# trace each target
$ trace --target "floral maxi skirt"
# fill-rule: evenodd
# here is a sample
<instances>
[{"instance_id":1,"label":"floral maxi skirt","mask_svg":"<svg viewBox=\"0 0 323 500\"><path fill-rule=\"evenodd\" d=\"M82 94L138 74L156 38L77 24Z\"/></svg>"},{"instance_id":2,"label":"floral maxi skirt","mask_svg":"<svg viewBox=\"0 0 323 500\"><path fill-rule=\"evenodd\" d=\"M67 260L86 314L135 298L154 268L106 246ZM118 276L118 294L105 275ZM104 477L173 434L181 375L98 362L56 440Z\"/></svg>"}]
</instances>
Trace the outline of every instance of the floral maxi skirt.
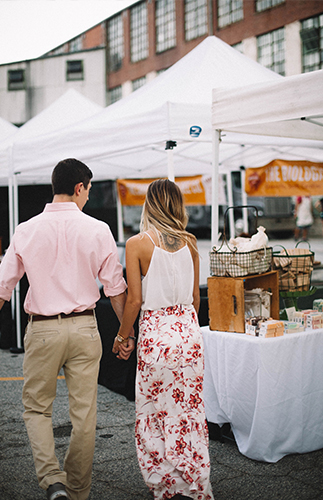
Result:
<instances>
[{"instance_id":1,"label":"floral maxi skirt","mask_svg":"<svg viewBox=\"0 0 323 500\"><path fill-rule=\"evenodd\" d=\"M203 396L203 383L204 361L202 335L193 306L176 306L154 311L142 311L140 315L140 330L138 346L138 362L136 382L136 444L139 463L144 480L153 493L155 500L169 499L178 493L196 500L214 500L209 480L210 466L208 447L208 433L205 416Z\"/></svg>"}]
</instances>

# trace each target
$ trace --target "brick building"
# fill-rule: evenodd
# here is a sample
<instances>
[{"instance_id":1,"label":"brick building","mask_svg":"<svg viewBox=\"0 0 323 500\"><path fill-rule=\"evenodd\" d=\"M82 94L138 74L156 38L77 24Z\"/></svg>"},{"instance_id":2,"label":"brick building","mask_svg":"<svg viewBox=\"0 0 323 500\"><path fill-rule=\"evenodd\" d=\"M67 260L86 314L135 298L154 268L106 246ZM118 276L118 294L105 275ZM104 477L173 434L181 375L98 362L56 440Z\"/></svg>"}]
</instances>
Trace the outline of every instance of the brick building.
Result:
<instances>
[{"instance_id":1,"label":"brick building","mask_svg":"<svg viewBox=\"0 0 323 500\"><path fill-rule=\"evenodd\" d=\"M71 87L103 106L114 102L135 90L175 63L209 35L214 35L265 66L285 76L321 69L323 65L323 0L140 0L69 41L36 59L0 65L0 117L20 125L41 111Z\"/></svg>"}]
</instances>

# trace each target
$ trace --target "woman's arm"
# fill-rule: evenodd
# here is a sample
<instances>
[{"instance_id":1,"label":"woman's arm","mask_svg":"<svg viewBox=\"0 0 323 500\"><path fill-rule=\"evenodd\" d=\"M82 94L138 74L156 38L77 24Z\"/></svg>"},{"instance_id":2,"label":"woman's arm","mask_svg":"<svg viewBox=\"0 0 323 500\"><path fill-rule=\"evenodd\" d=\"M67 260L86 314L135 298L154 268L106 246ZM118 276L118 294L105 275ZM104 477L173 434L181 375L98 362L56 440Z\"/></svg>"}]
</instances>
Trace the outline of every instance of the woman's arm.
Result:
<instances>
[{"instance_id":1,"label":"woman's arm","mask_svg":"<svg viewBox=\"0 0 323 500\"><path fill-rule=\"evenodd\" d=\"M200 258L198 253L195 249L191 248L191 252L193 261L194 271L194 275L193 296L193 305L198 315L200 304L200 298L199 279L199 275L200 265L199 258ZM196 244L196 239L195 242Z\"/></svg>"},{"instance_id":2,"label":"woman's arm","mask_svg":"<svg viewBox=\"0 0 323 500\"><path fill-rule=\"evenodd\" d=\"M131 336L134 323L140 310L142 301L141 282L141 272L139 255L140 239L136 236L129 239L126 244L126 266L128 290L126 302L121 323L118 334L122 338L127 339ZM117 339L115 339L112 351L115 353L122 352L131 340L120 343Z\"/></svg>"}]
</instances>

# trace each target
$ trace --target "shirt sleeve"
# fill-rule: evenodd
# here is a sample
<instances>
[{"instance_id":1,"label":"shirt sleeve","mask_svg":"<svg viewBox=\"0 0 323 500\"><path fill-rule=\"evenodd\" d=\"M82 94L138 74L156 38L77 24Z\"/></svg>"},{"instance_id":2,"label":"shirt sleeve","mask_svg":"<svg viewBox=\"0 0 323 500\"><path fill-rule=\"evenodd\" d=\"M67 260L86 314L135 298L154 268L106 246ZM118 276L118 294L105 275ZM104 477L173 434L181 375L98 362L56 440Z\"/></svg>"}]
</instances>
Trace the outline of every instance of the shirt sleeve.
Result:
<instances>
[{"instance_id":1,"label":"shirt sleeve","mask_svg":"<svg viewBox=\"0 0 323 500\"><path fill-rule=\"evenodd\" d=\"M127 288L127 286L123 276L123 268L120 262L118 253L117 246L111 233L109 228L108 237L105 243L107 252L107 254L99 271L98 277L103 286L104 293L107 297L111 296L115 296L120 294L124 292Z\"/></svg>"},{"instance_id":2,"label":"shirt sleeve","mask_svg":"<svg viewBox=\"0 0 323 500\"><path fill-rule=\"evenodd\" d=\"M25 272L24 266L22 261L16 250L15 241L15 236L14 236L10 245L6 252L4 257L0 265L0 297L8 302L11 298L12 293L19 280L21 279Z\"/></svg>"}]
</instances>

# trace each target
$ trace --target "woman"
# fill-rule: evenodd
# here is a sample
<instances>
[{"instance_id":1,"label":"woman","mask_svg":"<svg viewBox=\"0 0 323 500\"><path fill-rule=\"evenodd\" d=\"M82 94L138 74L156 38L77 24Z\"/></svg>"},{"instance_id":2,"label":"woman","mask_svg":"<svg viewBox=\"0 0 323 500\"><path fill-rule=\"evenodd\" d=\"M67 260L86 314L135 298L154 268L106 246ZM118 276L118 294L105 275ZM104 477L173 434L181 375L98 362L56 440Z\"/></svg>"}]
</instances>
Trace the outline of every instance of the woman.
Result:
<instances>
[{"instance_id":1,"label":"woman","mask_svg":"<svg viewBox=\"0 0 323 500\"><path fill-rule=\"evenodd\" d=\"M126 264L128 287L128 295L122 322L113 347L113 352L122 354L124 347L128 345L131 329L140 309L137 376L136 381L136 441L138 460L145 481L157 500L174 499L213 500L209 478L210 467L208 449L208 438L203 399L203 372L204 366L203 341L197 318L199 306L199 259L195 237L186 231L187 217L181 192L176 184L168 180L157 180L149 185L142 214L141 233L129 239L126 245Z\"/></svg>"},{"instance_id":2,"label":"woman","mask_svg":"<svg viewBox=\"0 0 323 500\"><path fill-rule=\"evenodd\" d=\"M311 198L310 196L306 196L302 197L298 197L296 201L295 212L296 221L295 236L295 240L298 240L302 231L302 239L307 241L308 232L314 221L313 214L313 210Z\"/></svg>"}]
</instances>

